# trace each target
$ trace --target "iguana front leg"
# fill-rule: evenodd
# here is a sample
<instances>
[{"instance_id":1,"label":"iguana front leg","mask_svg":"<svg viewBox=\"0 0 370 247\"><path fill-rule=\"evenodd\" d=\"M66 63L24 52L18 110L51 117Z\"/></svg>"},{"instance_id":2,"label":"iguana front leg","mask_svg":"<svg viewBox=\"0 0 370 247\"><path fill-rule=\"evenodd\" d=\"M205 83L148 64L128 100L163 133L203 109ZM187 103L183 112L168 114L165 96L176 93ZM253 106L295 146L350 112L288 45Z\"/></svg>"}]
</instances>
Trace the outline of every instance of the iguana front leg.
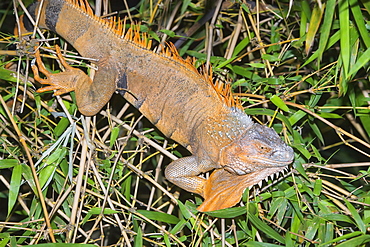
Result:
<instances>
[{"instance_id":1,"label":"iguana front leg","mask_svg":"<svg viewBox=\"0 0 370 247\"><path fill-rule=\"evenodd\" d=\"M184 157L170 163L166 168L165 172L165 176L169 181L182 188L190 192L199 194L204 197L204 186L207 180L198 176L200 174L208 171L212 169L212 167L204 162L201 164L198 163L196 156L187 156L189 157Z\"/></svg>"},{"instance_id":2,"label":"iguana front leg","mask_svg":"<svg viewBox=\"0 0 370 247\"><path fill-rule=\"evenodd\" d=\"M80 69L74 68L67 64L61 53L59 46L56 46L56 51L58 58L65 70L62 72L54 74L50 73L45 67L42 61L38 49L35 54L36 62L37 63L32 65L32 69L34 73L34 78L42 84L46 84L50 85L37 90L37 92L43 92L55 90L54 95L59 95L73 91L75 91L78 108L83 115L90 116L97 114L100 110L109 100L116 89L116 81L120 78L117 78L118 73L108 60L107 58L102 58L98 63L99 68L98 69L93 80ZM39 76L39 72L45 75L46 79L43 79Z\"/></svg>"},{"instance_id":3,"label":"iguana front leg","mask_svg":"<svg viewBox=\"0 0 370 247\"><path fill-rule=\"evenodd\" d=\"M34 62L31 67L33 71L34 75L34 79L42 84L46 84L50 86L48 86L41 88L36 91L40 93L55 90L54 96L61 95L73 91L77 90L77 85L86 84L91 84L92 80L81 70L76 68L71 67L65 60L61 53L60 47L56 45L56 53L58 58L65 70L64 72L53 74L48 71L42 62L39 50L38 48L35 53L36 65ZM46 79L42 79L39 75L39 71L46 76Z\"/></svg>"}]
</instances>

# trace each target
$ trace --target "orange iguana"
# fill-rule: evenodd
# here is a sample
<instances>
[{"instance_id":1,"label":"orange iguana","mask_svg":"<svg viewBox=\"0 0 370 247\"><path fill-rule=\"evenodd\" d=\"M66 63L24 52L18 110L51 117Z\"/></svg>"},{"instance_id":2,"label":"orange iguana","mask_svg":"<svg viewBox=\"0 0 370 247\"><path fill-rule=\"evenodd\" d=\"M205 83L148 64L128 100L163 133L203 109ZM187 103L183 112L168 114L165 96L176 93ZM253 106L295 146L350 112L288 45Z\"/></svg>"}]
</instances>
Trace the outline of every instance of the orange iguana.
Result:
<instances>
[{"instance_id":1,"label":"orange iguana","mask_svg":"<svg viewBox=\"0 0 370 247\"><path fill-rule=\"evenodd\" d=\"M144 35L131 29L124 34L122 26L115 26L114 20L104 20L94 15L86 0L44 0L33 4L27 8L34 20L40 14L37 26L56 32L72 45L82 56L97 59L98 69L93 80L80 70L69 66L63 59L58 48L57 53L65 69L63 73L51 74L44 68L40 56L36 54L38 68L47 78L42 80L38 75L37 66L33 66L35 79L48 86L38 90L40 92L55 90L55 96L75 90L79 111L86 116L96 115L117 90L167 137L171 138L189 150L193 156L180 158L167 166L165 173L167 180L188 191L200 194L205 200L198 210L203 211L210 211L234 206L240 199L245 189L256 184L272 175L281 171L292 162L294 154L292 148L286 145L273 129L252 122L249 116L233 104L232 96L228 96L212 84L210 76L199 73L189 60L181 59L172 45L159 55L150 50L150 43ZM214 170L209 179L202 178L199 174ZM34 28L24 16L24 26L29 30Z\"/></svg>"}]
</instances>

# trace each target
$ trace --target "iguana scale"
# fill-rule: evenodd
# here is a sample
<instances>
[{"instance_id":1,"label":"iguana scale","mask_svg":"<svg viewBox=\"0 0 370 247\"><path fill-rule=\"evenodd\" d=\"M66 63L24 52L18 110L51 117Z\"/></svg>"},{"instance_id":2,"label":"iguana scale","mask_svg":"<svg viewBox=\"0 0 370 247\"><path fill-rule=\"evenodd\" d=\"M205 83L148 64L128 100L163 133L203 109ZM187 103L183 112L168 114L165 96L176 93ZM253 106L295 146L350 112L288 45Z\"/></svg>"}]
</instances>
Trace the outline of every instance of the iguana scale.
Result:
<instances>
[{"instance_id":1,"label":"iguana scale","mask_svg":"<svg viewBox=\"0 0 370 247\"><path fill-rule=\"evenodd\" d=\"M210 211L234 206L240 199L245 188L256 184L271 175L281 171L292 162L294 153L291 147L287 146L273 129L253 122L237 105L230 95L223 90L213 85L210 76L198 72L189 60L182 59L171 45L162 52L158 54L150 50L150 43L145 35L131 29L125 33L121 26L116 26L114 20L105 20L95 16L85 0L44 0L42 6L40 1L27 7L34 20L41 10L38 27L51 30L61 36L75 48L82 56L97 59L96 64L98 68L93 81L80 70L69 66L64 60L57 48L57 53L66 71L56 74L51 74L44 68L40 56L36 54L38 67L33 65L36 80L49 85L37 91L42 92L56 89L54 96L75 91L79 111L86 116L96 115L117 90L167 137L171 138L189 150L193 156L180 158L167 166L165 173L167 179L185 190L200 194L205 200L197 210ZM24 26L29 30L34 29L28 19L23 17ZM213 170L210 178L206 179L198 175ZM44 80L38 76L38 70L46 75Z\"/></svg>"}]
</instances>

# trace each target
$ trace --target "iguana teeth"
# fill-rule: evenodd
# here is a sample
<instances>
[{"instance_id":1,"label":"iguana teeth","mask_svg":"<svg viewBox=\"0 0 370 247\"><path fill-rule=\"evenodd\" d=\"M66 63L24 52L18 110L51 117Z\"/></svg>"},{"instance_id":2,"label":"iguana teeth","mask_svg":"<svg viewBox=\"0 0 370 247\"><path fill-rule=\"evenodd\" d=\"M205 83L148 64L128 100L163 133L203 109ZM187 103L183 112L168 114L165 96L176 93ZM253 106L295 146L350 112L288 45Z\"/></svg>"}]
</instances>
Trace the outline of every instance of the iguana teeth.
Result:
<instances>
[{"instance_id":1,"label":"iguana teeth","mask_svg":"<svg viewBox=\"0 0 370 247\"><path fill-rule=\"evenodd\" d=\"M263 183L262 179L259 183L258 181L258 185L261 189L262 187L262 183Z\"/></svg>"}]
</instances>

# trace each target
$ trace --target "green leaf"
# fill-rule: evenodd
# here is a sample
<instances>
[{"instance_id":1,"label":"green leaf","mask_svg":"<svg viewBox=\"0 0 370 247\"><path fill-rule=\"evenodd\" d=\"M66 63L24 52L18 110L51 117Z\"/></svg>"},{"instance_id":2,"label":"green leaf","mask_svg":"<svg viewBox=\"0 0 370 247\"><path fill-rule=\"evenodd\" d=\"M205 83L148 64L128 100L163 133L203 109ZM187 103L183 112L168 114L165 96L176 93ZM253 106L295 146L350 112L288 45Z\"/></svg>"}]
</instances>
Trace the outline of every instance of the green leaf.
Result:
<instances>
[{"instance_id":1,"label":"green leaf","mask_svg":"<svg viewBox=\"0 0 370 247\"><path fill-rule=\"evenodd\" d=\"M355 220L357 226L360 230L361 232L366 233L366 227L361 217L353 205L345 199L344 198L347 207L351 213L352 218Z\"/></svg>"},{"instance_id":2,"label":"green leaf","mask_svg":"<svg viewBox=\"0 0 370 247\"><path fill-rule=\"evenodd\" d=\"M307 230L305 236L308 239L314 239L314 238L317 233L320 223L320 218L318 217L314 217L313 220L309 220L308 224L307 225Z\"/></svg>"},{"instance_id":3,"label":"green leaf","mask_svg":"<svg viewBox=\"0 0 370 247\"><path fill-rule=\"evenodd\" d=\"M110 143L109 147L112 148L119 135L120 131L120 128L118 127L114 127L113 129L112 127L110 138Z\"/></svg>"},{"instance_id":4,"label":"green leaf","mask_svg":"<svg viewBox=\"0 0 370 247\"><path fill-rule=\"evenodd\" d=\"M214 211L208 212L203 212L206 214L213 217L224 218L234 218L244 214L247 212L247 208L245 207L235 207L233 208L228 208Z\"/></svg>"},{"instance_id":5,"label":"green leaf","mask_svg":"<svg viewBox=\"0 0 370 247\"><path fill-rule=\"evenodd\" d=\"M249 79L254 80L258 80L262 79L261 77L252 71L254 69L250 68L247 68L235 65L232 67L232 71L237 74Z\"/></svg>"},{"instance_id":6,"label":"green leaf","mask_svg":"<svg viewBox=\"0 0 370 247\"><path fill-rule=\"evenodd\" d=\"M8 207L8 216L9 216L14 206L18 196L21 183L22 173L22 165L18 164L19 165L14 166L12 173L10 184L9 192Z\"/></svg>"},{"instance_id":7,"label":"green leaf","mask_svg":"<svg viewBox=\"0 0 370 247\"><path fill-rule=\"evenodd\" d=\"M369 243L370 241L370 235L363 235L351 239L341 243L335 246L338 247L348 247L361 246L365 246L364 244ZM369 245L365 245L367 246Z\"/></svg>"},{"instance_id":8,"label":"green leaf","mask_svg":"<svg viewBox=\"0 0 370 247\"><path fill-rule=\"evenodd\" d=\"M276 216L277 224L281 224L286 216L286 207L288 203L288 200L284 197L282 197L286 195L285 194L283 191L281 197L274 198L271 203L269 215L272 217L276 212ZM273 197L276 197L276 194L274 194ZM279 192L278 190L277 192Z\"/></svg>"},{"instance_id":9,"label":"green leaf","mask_svg":"<svg viewBox=\"0 0 370 247\"><path fill-rule=\"evenodd\" d=\"M355 64L351 67L351 69L348 73L347 77L348 79L353 75L359 71L357 70L359 70L367 64L369 63L370 59L370 46L357 60Z\"/></svg>"},{"instance_id":10,"label":"green leaf","mask_svg":"<svg viewBox=\"0 0 370 247\"><path fill-rule=\"evenodd\" d=\"M34 193L38 196L37 191L34 179L32 174L31 169L28 165L24 164L22 164L22 174L25 180L27 181L33 192Z\"/></svg>"},{"instance_id":11,"label":"green leaf","mask_svg":"<svg viewBox=\"0 0 370 247\"><path fill-rule=\"evenodd\" d=\"M335 113L321 112L317 112L318 115L324 118L328 118L339 119L343 118L341 116Z\"/></svg>"},{"instance_id":12,"label":"green leaf","mask_svg":"<svg viewBox=\"0 0 370 247\"><path fill-rule=\"evenodd\" d=\"M273 104L274 104L281 109L286 112L289 112L289 109L285 103L281 98L276 95L273 95L270 99Z\"/></svg>"},{"instance_id":13,"label":"green leaf","mask_svg":"<svg viewBox=\"0 0 370 247\"><path fill-rule=\"evenodd\" d=\"M10 234L8 233L0 233L0 239L2 239L0 242L0 247L4 247L7 246L7 245L10 240Z\"/></svg>"},{"instance_id":14,"label":"green leaf","mask_svg":"<svg viewBox=\"0 0 370 247\"><path fill-rule=\"evenodd\" d=\"M69 120L67 119L69 118L63 117L62 117L55 128L54 129L54 134L57 138L58 137L63 134L66 129L70 124Z\"/></svg>"},{"instance_id":15,"label":"green leaf","mask_svg":"<svg viewBox=\"0 0 370 247\"><path fill-rule=\"evenodd\" d=\"M305 51L307 55L311 49L312 45L313 47L313 42L320 25L325 7L325 3L321 5L323 6L316 5L313 10L311 17L309 26L308 31L306 36L306 40Z\"/></svg>"},{"instance_id":16,"label":"green leaf","mask_svg":"<svg viewBox=\"0 0 370 247\"><path fill-rule=\"evenodd\" d=\"M294 125L301 119L305 116L307 115L307 113L301 110L299 110L289 117L289 122L292 126Z\"/></svg>"},{"instance_id":17,"label":"green leaf","mask_svg":"<svg viewBox=\"0 0 370 247\"><path fill-rule=\"evenodd\" d=\"M343 235L339 237L323 243L318 246L326 246L333 243L339 242L345 240L347 240L356 236L362 235L362 233L357 231L356 232L352 232L348 234ZM336 246L338 246L337 244Z\"/></svg>"},{"instance_id":18,"label":"green leaf","mask_svg":"<svg viewBox=\"0 0 370 247\"><path fill-rule=\"evenodd\" d=\"M4 68L5 67L0 67L0 79L5 80L3 81L17 82L16 74L15 72Z\"/></svg>"},{"instance_id":19,"label":"green leaf","mask_svg":"<svg viewBox=\"0 0 370 247\"><path fill-rule=\"evenodd\" d=\"M349 216L345 215L337 214L338 213L334 213L330 214L320 214L320 218L321 217L329 221L339 221L346 222L350 224L354 224L354 222Z\"/></svg>"},{"instance_id":20,"label":"green leaf","mask_svg":"<svg viewBox=\"0 0 370 247\"><path fill-rule=\"evenodd\" d=\"M136 233L137 233L135 237L134 238L135 242L134 240L134 246L137 247L142 247L143 245L143 239L141 227L138 227Z\"/></svg>"},{"instance_id":21,"label":"green leaf","mask_svg":"<svg viewBox=\"0 0 370 247\"><path fill-rule=\"evenodd\" d=\"M109 208L104 208L104 210L101 209L103 208L97 207L93 208L91 208L88 212L84 218L82 222L82 225L86 223L91 217L93 215L98 215L102 213L103 215L119 213L119 211L113 210Z\"/></svg>"},{"instance_id":22,"label":"green leaf","mask_svg":"<svg viewBox=\"0 0 370 247\"><path fill-rule=\"evenodd\" d=\"M169 30L165 29L162 29L158 31L161 32L167 35L172 38L173 37L177 36L176 35L174 31Z\"/></svg>"},{"instance_id":23,"label":"green leaf","mask_svg":"<svg viewBox=\"0 0 370 247\"><path fill-rule=\"evenodd\" d=\"M362 13L360 6L357 0L350 0L350 8L354 18L357 28L361 36L361 37L367 48L370 48L370 42L369 29L368 31L365 25L365 17Z\"/></svg>"},{"instance_id":24,"label":"green leaf","mask_svg":"<svg viewBox=\"0 0 370 247\"><path fill-rule=\"evenodd\" d=\"M339 10L339 14L340 36L340 52L342 60L344 72L344 77L347 78L349 68L350 60L350 28L350 24L349 9L348 0L340 0L338 2Z\"/></svg>"},{"instance_id":25,"label":"green leaf","mask_svg":"<svg viewBox=\"0 0 370 247\"><path fill-rule=\"evenodd\" d=\"M285 244L285 239L278 233L269 226L264 222L259 219L259 218L252 214L248 214L248 217L251 222L258 230L263 232L268 235L275 240L283 244Z\"/></svg>"},{"instance_id":26,"label":"green leaf","mask_svg":"<svg viewBox=\"0 0 370 247\"><path fill-rule=\"evenodd\" d=\"M192 213L190 211L182 202L178 200L178 205L182 214L183 215L185 219L190 219L192 217Z\"/></svg>"},{"instance_id":27,"label":"green leaf","mask_svg":"<svg viewBox=\"0 0 370 247\"><path fill-rule=\"evenodd\" d=\"M332 25L335 8L336 0L328 0L326 5L324 17L322 26L321 27L321 32L319 44L319 54L320 58L321 58L324 51L325 50L330 36L329 37L331 30L332 32Z\"/></svg>"},{"instance_id":28,"label":"green leaf","mask_svg":"<svg viewBox=\"0 0 370 247\"><path fill-rule=\"evenodd\" d=\"M41 188L43 188L42 190L46 189L50 181L53 179L54 173L56 169L56 165L54 164L49 164L51 165L46 165L41 171L39 175L39 181Z\"/></svg>"},{"instance_id":29,"label":"green leaf","mask_svg":"<svg viewBox=\"0 0 370 247\"><path fill-rule=\"evenodd\" d=\"M277 245L273 244L260 242L254 241L248 241L246 244L247 247L279 247L282 245Z\"/></svg>"},{"instance_id":30,"label":"green leaf","mask_svg":"<svg viewBox=\"0 0 370 247\"><path fill-rule=\"evenodd\" d=\"M96 245L90 244L71 243L45 243L41 244L29 245L26 246L37 247L96 247Z\"/></svg>"},{"instance_id":31,"label":"green leaf","mask_svg":"<svg viewBox=\"0 0 370 247\"><path fill-rule=\"evenodd\" d=\"M315 196L319 196L321 194L322 188L322 180L320 179L316 179L314 184L314 188L313 192Z\"/></svg>"},{"instance_id":32,"label":"green leaf","mask_svg":"<svg viewBox=\"0 0 370 247\"><path fill-rule=\"evenodd\" d=\"M265 68L265 64L261 63L248 63L249 66L256 68Z\"/></svg>"},{"instance_id":33,"label":"green leaf","mask_svg":"<svg viewBox=\"0 0 370 247\"><path fill-rule=\"evenodd\" d=\"M2 159L4 160L0 160L0 169L4 169L13 167L19 164L18 160L14 159Z\"/></svg>"},{"instance_id":34,"label":"green leaf","mask_svg":"<svg viewBox=\"0 0 370 247\"><path fill-rule=\"evenodd\" d=\"M263 54L262 57L264 59L269 61L270 62L274 62L279 61L281 60L278 55Z\"/></svg>"},{"instance_id":35,"label":"green leaf","mask_svg":"<svg viewBox=\"0 0 370 247\"><path fill-rule=\"evenodd\" d=\"M222 62L218 65L215 67L218 69L220 69L224 67L233 61L236 57L231 57L231 58L226 60Z\"/></svg>"},{"instance_id":36,"label":"green leaf","mask_svg":"<svg viewBox=\"0 0 370 247\"><path fill-rule=\"evenodd\" d=\"M182 1L181 11L181 15L184 14L188 7L191 2L191 0L186 0Z\"/></svg>"},{"instance_id":37,"label":"green leaf","mask_svg":"<svg viewBox=\"0 0 370 247\"><path fill-rule=\"evenodd\" d=\"M44 166L41 170L39 174L39 179L40 185L43 189L44 190L48 185L53 178L55 172L57 167L60 163L65 157L67 150L66 148L57 148L46 160Z\"/></svg>"},{"instance_id":38,"label":"green leaf","mask_svg":"<svg viewBox=\"0 0 370 247\"><path fill-rule=\"evenodd\" d=\"M170 224L177 224L180 220L176 216L168 214L161 212L152 211L144 210L137 210L137 213L142 215L149 219L164 222Z\"/></svg>"},{"instance_id":39,"label":"green leaf","mask_svg":"<svg viewBox=\"0 0 370 247\"><path fill-rule=\"evenodd\" d=\"M233 52L232 57L234 57L238 55L250 42L250 41L249 37L247 37L242 40L243 41L238 42L238 43Z\"/></svg>"},{"instance_id":40,"label":"green leaf","mask_svg":"<svg viewBox=\"0 0 370 247\"><path fill-rule=\"evenodd\" d=\"M370 12L370 2L367 0L361 0L362 3L366 9L369 14Z\"/></svg>"},{"instance_id":41,"label":"green leaf","mask_svg":"<svg viewBox=\"0 0 370 247\"><path fill-rule=\"evenodd\" d=\"M320 130L316 123L309 122L309 124L312 130L316 136L318 139L319 137L319 139L324 146L324 139Z\"/></svg>"},{"instance_id":42,"label":"green leaf","mask_svg":"<svg viewBox=\"0 0 370 247\"><path fill-rule=\"evenodd\" d=\"M161 42L159 36L158 37L157 33L153 32L152 30L148 30L148 33L152 39L153 39L159 43Z\"/></svg>"},{"instance_id":43,"label":"green leaf","mask_svg":"<svg viewBox=\"0 0 370 247\"><path fill-rule=\"evenodd\" d=\"M309 59L307 59L301 67L303 67L310 63L315 59L319 57L322 57L323 52L331 47L335 44L337 43L340 38L340 31L337 31L337 32L330 36L331 37L327 40L329 41L324 43L327 45L325 47L324 44L322 44L323 48L319 47L319 48L314 54L313 53ZM331 31L330 29L329 31ZM321 39L320 40L321 42ZM319 44L320 46L320 43Z\"/></svg>"},{"instance_id":44,"label":"green leaf","mask_svg":"<svg viewBox=\"0 0 370 247\"><path fill-rule=\"evenodd\" d=\"M179 232L185 227L188 222L186 219L182 219L171 229L170 233L174 234L175 235Z\"/></svg>"}]
</instances>

